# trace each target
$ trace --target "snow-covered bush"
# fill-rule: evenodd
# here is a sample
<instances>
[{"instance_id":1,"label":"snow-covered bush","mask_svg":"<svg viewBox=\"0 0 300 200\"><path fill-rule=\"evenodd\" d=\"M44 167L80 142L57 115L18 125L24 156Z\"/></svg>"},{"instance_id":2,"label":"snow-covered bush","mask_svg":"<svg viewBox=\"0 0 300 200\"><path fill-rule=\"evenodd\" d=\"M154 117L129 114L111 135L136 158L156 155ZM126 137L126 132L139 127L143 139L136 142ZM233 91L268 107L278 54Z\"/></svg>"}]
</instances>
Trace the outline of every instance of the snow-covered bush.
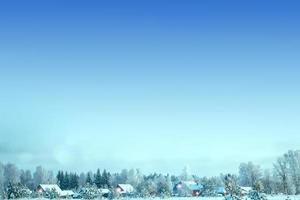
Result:
<instances>
[{"instance_id":1,"label":"snow-covered bush","mask_svg":"<svg viewBox=\"0 0 300 200\"><path fill-rule=\"evenodd\" d=\"M137 193L138 193L140 197L152 197L157 195L157 188L156 184L152 181L150 180L146 180L148 181L145 181L141 183L137 186Z\"/></svg>"},{"instance_id":2,"label":"snow-covered bush","mask_svg":"<svg viewBox=\"0 0 300 200\"><path fill-rule=\"evenodd\" d=\"M30 196L31 192L28 188L19 183L15 184L16 183L9 183L9 186L8 184L6 195L8 199L22 198L26 198Z\"/></svg>"},{"instance_id":3,"label":"snow-covered bush","mask_svg":"<svg viewBox=\"0 0 300 200\"><path fill-rule=\"evenodd\" d=\"M239 196L235 195L228 194L230 195L226 195L224 199L227 200L241 200L241 198Z\"/></svg>"},{"instance_id":4,"label":"snow-covered bush","mask_svg":"<svg viewBox=\"0 0 300 200\"><path fill-rule=\"evenodd\" d=\"M46 190L43 194L43 195L45 198L54 199L58 198L59 196L58 192L53 188L52 190Z\"/></svg>"},{"instance_id":5,"label":"snow-covered bush","mask_svg":"<svg viewBox=\"0 0 300 200\"><path fill-rule=\"evenodd\" d=\"M264 194L258 193L260 192L253 190L255 191L251 191L248 195L248 198L252 200L267 200L267 198Z\"/></svg>"},{"instance_id":6,"label":"snow-covered bush","mask_svg":"<svg viewBox=\"0 0 300 200\"><path fill-rule=\"evenodd\" d=\"M101 196L101 191L94 185L87 184L85 187L81 188L80 193L81 197L84 199L94 199Z\"/></svg>"},{"instance_id":7,"label":"snow-covered bush","mask_svg":"<svg viewBox=\"0 0 300 200\"><path fill-rule=\"evenodd\" d=\"M228 174L224 177L225 190L232 196L232 195L236 195L239 196L240 194L240 190L238 186L236 181L236 177L234 175Z\"/></svg>"}]
</instances>

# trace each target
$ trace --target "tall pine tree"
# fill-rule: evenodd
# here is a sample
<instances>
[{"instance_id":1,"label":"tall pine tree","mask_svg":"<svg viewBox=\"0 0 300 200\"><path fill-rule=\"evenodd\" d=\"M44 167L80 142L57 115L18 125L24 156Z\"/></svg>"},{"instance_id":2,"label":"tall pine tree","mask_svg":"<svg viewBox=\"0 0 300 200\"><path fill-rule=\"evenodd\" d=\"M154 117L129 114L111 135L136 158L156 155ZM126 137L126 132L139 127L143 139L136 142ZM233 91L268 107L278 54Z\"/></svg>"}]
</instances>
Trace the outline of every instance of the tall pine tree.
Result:
<instances>
[{"instance_id":1,"label":"tall pine tree","mask_svg":"<svg viewBox=\"0 0 300 200\"><path fill-rule=\"evenodd\" d=\"M100 171L100 169L98 169L95 176L95 181L94 182L98 188L101 188L102 186L102 177Z\"/></svg>"},{"instance_id":2,"label":"tall pine tree","mask_svg":"<svg viewBox=\"0 0 300 200\"><path fill-rule=\"evenodd\" d=\"M86 184L88 184L92 185L93 183L91 176L91 173L87 173Z\"/></svg>"},{"instance_id":3,"label":"tall pine tree","mask_svg":"<svg viewBox=\"0 0 300 200\"><path fill-rule=\"evenodd\" d=\"M70 179L69 175L66 171L65 174L64 174L61 186L61 189L64 190L69 189Z\"/></svg>"},{"instance_id":4,"label":"tall pine tree","mask_svg":"<svg viewBox=\"0 0 300 200\"><path fill-rule=\"evenodd\" d=\"M106 188L110 188L111 186L111 179L110 181L111 177L110 173L108 173L105 169L102 174L102 187Z\"/></svg>"},{"instance_id":5,"label":"tall pine tree","mask_svg":"<svg viewBox=\"0 0 300 200\"><path fill-rule=\"evenodd\" d=\"M72 173L71 172L70 177L69 183L70 181L69 188L72 189L77 189L79 185L79 177L76 173Z\"/></svg>"}]
</instances>

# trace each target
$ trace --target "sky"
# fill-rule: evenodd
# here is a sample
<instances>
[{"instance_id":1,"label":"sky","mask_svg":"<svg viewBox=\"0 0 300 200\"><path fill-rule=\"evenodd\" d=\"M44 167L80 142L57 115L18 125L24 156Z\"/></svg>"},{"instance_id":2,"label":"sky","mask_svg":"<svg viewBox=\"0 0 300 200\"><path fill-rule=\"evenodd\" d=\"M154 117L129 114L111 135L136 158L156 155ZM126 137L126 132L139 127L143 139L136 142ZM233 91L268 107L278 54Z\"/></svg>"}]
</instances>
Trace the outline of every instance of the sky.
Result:
<instances>
[{"instance_id":1,"label":"sky","mask_svg":"<svg viewBox=\"0 0 300 200\"><path fill-rule=\"evenodd\" d=\"M38 165L54 170L85 171L105 168L111 171L118 171L124 168L139 168L143 173L158 172L179 174L184 166L189 166L191 173L204 176L218 175L220 173L237 172L239 163L251 161L269 169L278 157L290 149L299 149L300 132L300 24L299 1L256 0L246 1L191 0L99 1L56 0L34 1L13 0L0 2L0 162L14 162L18 167L32 169Z\"/></svg>"}]
</instances>

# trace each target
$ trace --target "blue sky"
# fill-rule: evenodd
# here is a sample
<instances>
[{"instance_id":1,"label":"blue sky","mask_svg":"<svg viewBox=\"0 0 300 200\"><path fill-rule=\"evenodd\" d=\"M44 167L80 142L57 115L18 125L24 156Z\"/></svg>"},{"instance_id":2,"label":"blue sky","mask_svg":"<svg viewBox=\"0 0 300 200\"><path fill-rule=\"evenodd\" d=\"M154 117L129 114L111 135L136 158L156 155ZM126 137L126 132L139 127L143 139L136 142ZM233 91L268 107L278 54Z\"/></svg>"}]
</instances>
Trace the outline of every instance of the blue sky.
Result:
<instances>
[{"instance_id":1,"label":"blue sky","mask_svg":"<svg viewBox=\"0 0 300 200\"><path fill-rule=\"evenodd\" d=\"M275 158L289 149L299 148L300 78L300 24L299 3L295 1L107 1L15 1L0 2L0 161L13 162L24 168L31 168L40 164L52 169L84 170L102 168L117 170L134 167L146 172L155 171L179 173L185 165L189 165L192 172L201 175L216 175L222 172L236 172L240 162L251 160L265 167L271 167Z\"/></svg>"}]
</instances>

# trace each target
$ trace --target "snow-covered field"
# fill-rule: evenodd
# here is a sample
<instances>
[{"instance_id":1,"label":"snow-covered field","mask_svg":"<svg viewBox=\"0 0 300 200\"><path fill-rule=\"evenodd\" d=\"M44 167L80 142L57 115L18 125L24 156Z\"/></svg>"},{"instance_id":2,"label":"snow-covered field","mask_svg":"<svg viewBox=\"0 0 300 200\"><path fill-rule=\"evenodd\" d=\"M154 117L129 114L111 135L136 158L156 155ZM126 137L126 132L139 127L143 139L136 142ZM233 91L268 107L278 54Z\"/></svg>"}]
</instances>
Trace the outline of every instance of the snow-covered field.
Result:
<instances>
[{"instance_id":1,"label":"snow-covered field","mask_svg":"<svg viewBox=\"0 0 300 200\"><path fill-rule=\"evenodd\" d=\"M166 198L162 200L224 200L224 197L174 197L170 198ZM268 198L266 199L271 200L286 200L288 196L289 198L287 199L292 200L300 200L300 195L294 196L296 195L288 195L290 196L284 195L278 195L272 196L270 195L266 197ZM137 198L133 200L161 200L163 199L157 198ZM249 200L249 198L244 198L245 200ZM131 200L129 199L121 199L124 200Z\"/></svg>"},{"instance_id":2,"label":"snow-covered field","mask_svg":"<svg viewBox=\"0 0 300 200\"><path fill-rule=\"evenodd\" d=\"M224 197L173 197L171 198L164 198L163 200L224 200ZM288 196L290 198L287 199L292 200L300 200L300 195L294 196L295 195L286 196L288 195L277 195L275 196L267 196L267 199L270 200L286 200ZM161 198L121 198L118 200L162 200ZM44 198L43 198L40 198L36 199L32 199L35 200L49 200ZM30 199L19 199L22 200L32 200ZM244 198L245 200L249 200L249 198Z\"/></svg>"}]
</instances>

